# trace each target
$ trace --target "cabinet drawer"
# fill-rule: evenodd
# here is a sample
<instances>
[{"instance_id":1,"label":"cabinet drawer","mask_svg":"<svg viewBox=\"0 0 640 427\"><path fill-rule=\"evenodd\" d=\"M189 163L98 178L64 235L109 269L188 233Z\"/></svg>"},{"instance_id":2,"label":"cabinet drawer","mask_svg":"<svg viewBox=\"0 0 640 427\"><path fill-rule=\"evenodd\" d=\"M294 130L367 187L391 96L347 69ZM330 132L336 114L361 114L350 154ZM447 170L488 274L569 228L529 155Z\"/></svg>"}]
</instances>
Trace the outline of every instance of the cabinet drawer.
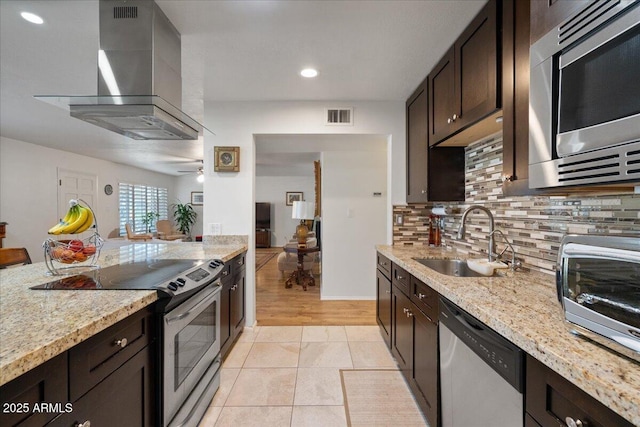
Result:
<instances>
[{"instance_id":1,"label":"cabinet drawer","mask_svg":"<svg viewBox=\"0 0 640 427\"><path fill-rule=\"evenodd\" d=\"M392 264L392 281L393 285L397 286L406 296L410 295L410 284L411 276L407 271L400 267L395 264Z\"/></svg>"},{"instance_id":2,"label":"cabinet drawer","mask_svg":"<svg viewBox=\"0 0 640 427\"><path fill-rule=\"evenodd\" d=\"M34 411L35 406L42 403L59 403L63 405L68 401L67 376L67 351L33 369L4 385L0 389L0 400L3 406L0 412L0 426L42 426L57 415L56 412L45 410L41 412Z\"/></svg>"},{"instance_id":3,"label":"cabinet drawer","mask_svg":"<svg viewBox=\"0 0 640 427\"><path fill-rule=\"evenodd\" d=\"M152 308L147 307L110 327L104 331L81 343L69 350L69 393L70 401L75 401L121 366L128 360L153 341L155 327ZM126 345L122 346L126 338Z\"/></svg>"},{"instance_id":4,"label":"cabinet drawer","mask_svg":"<svg viewBox=\"0 0 640 427\"><path fill-rule=\"evenodd\" d=\"M243 253L233 258L231 262L232 274L236 274L237 272L242 271L246 269L245 265L246 259L246 252Z\"/></svg>"},{"instance_id":5,"label":"cabinet drawer","mask_svg":"<svg viewBox=\"0 0 640 427\"><path fill-rule=\"evenodd\" d=\"M412 276L411 279L411 301L432 321L437 323L438 313L438 293L429 286Z\"/></svg>"},{"instance_id":6,"label":"cabinet drawer","mask_svg":"<svg viewBox=\"0 0 640 427\"><path fill-rule=\"evenodd\" d=\"M383 255L379 253L377 253L377 269L383 272L383 274L388 278L392 277L391 276L391 262L388 258Z\"/></svg>"},{"instance_id":7,"label":"cabinet drawer","mask_svg":"<svg viewBox=\"0 0 640 427\"><path fill-rule=\"evenodd\" d=\"M231 281L233 277L232 270L233 270L232 265L233 267L233 258L232 260L225 262L223 270L222 270L220 278L223 282L223 283L227 283Z\"/></svg>"},{"instance_id":8,"label":"cabinet drawer","mask_svg":"<svg viewBox=\"0 0 640 427\"><path fill-rule=\"evenodd\" d=\"M527 356L526 365L526 412L532 416L538 424L544 427L551 426L565 425L565 420L569 417L576 421L580 420L583 425L591 427L605 427L609 426L632 427L630 423L562 377L531 356Z\"/></svg>"}]
</instances>

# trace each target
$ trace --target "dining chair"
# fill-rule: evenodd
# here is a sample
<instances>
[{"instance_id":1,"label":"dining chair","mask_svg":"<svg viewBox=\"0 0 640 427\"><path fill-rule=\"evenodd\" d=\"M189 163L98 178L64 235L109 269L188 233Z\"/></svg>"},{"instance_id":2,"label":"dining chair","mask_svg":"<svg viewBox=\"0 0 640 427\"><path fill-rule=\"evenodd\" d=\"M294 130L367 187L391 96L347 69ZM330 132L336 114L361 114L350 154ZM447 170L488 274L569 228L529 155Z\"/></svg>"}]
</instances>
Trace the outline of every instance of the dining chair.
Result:
<instances>
[{"instance_id":1,"label":"dining chair","mask_svg":"<svg viewBox=\"0 0 640 427\"><path fill-rule=\"evenodd\" d=\"M136 241L141 240L145 241L153 238L153 235L149 233L135 234L132 230L132 226L128 223L126 223L125 226L126 231L128 240L132 240Z\"/></svg>"}]
</instances>

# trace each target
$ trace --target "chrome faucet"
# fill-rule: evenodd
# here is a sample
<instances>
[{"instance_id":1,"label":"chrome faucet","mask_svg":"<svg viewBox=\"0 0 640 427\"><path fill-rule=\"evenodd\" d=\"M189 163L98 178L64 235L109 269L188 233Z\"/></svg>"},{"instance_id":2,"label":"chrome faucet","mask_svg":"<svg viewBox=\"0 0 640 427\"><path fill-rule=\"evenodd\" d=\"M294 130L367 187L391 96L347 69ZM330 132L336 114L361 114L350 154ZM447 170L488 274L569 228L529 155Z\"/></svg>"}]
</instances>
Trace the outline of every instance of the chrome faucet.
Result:
<instances>
[{"instance_id":1,"label":"chrome faucet","mask_svg":"<svg viewBox=\"0 0 640 427\"><path fill-rule=\"evenodd\" d=\"M511 258L510 269L513 271L521 267L521 262L516 260L515 251L511 243L502 231L497 229L490 234L499 234L503 239L507 246L504 249L501 253L496 255L496 259L501 259L502 256L508 248L511 252Z\"/></svg>"},{"instance_id":2,"label":"chrome faucet","mask_svg":"<svg viewBox=\"0 0 640 427\"><path fill-rule=\"evenodd\" d=\"M494 228L494 219L493 215L489 209L483 206L479 205L472 205L464 211L461 219L461 223L457 235L457 239L463 239L465 232L465 224L467 217L469 213L475 210L480 210L486 213L489 219L489 228L488 257L488 261L491 262L493 261L493 256L495 253Z\"/></svg>"}]
</instances>

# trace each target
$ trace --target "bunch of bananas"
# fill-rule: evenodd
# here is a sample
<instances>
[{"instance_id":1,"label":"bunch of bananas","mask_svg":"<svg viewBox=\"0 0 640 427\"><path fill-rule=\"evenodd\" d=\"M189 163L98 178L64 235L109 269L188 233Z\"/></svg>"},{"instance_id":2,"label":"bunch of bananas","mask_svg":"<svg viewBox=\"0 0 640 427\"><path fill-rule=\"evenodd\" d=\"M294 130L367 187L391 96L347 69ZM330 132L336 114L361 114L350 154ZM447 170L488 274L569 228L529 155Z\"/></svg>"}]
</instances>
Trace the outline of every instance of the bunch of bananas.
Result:
<instances>
[{"instance_id":1,"label":"bunch of bananas","mask_svg":"<svg viewBox=\"0 0 640 427\"><path fill-rule=\"evenodd\" d=\"M93 212L88 208L81 205L75 200L70 200L70 207L64 218L57 224L47 231L48 233L53 235L68 234L78 234L83 232L92 226L94 219Z\"/></svg>"}]
</instances>

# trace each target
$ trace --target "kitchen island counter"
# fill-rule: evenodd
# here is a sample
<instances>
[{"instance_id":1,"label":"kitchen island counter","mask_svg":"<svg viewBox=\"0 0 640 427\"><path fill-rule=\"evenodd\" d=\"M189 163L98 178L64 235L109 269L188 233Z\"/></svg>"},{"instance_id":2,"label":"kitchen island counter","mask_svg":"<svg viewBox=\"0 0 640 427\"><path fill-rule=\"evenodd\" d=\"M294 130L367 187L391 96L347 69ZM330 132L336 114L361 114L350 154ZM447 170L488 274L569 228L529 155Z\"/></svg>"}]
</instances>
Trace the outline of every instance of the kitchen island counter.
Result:
<instances>
[{"instance_id":1,"label":"kitchen island counter","mask_svg":"<svg viewBox=\"0 0 640 427\"><path fill-rule=\"evenodd\" d=\"M635 425L640 426L640 364L631 361L580 337L571 334L566 326L561 306L557 299L554 276L535 272L513 272L505 270L506 274L496 277L464 278L442 275L417 262L414 258L457 258L456 252L438 248L391 246L376 246L379 252L448 299L477 318L557 373Z\"/></svg>"},{"instance_id":2,"label":"kitchen island counter","mask_svg":"<svg viewBox=\"0 0 640 427\"><path fill-rule=\"evenodd\" d=\"M98 291L84 290L71 291L45 290L31 290L30 287L55 280L57 276L50 276L44 262L0 270L0 386L47 361L112 325L156 301L157 297L156 291L133 290L102 290ZM226 261L247 250L247 246L243 244L213 245L200 243L133 244L102 251L98 264L103 267L134 261L142 261L148 259L204 259L217 258Z\"/></svg>"}]
</instances>

